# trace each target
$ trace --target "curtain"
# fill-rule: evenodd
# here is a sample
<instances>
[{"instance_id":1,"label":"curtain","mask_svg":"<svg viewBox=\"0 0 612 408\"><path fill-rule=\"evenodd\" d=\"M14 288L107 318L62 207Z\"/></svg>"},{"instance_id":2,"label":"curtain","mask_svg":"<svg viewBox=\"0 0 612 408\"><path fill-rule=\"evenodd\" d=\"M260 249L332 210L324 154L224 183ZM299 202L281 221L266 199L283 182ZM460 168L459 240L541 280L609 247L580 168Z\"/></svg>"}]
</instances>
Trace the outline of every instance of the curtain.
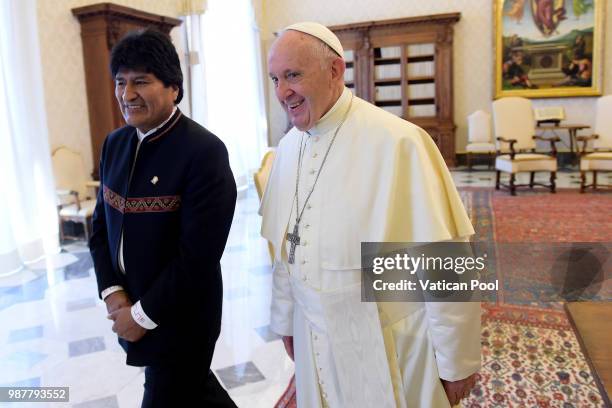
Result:
<instances>
[{"instance_id":1,"label":"curtain","mask_svg":"<svg viewBox=\"0 0 612 408\"><path fill-rule=\"evenodd\" d=\"M0 276L17 271L26 263L35 261L47 254L56 253L59 249L58 224L47 128L37 27L35 0L9 0L0 2L0 99Z\"/></svg>"},{"instance_id":2,"label":"curtain","mask_svg":"<svg viewBox=\"0 0 612 408\"><path fill-rule=\"evenodd\" d=\"M267 125L263 84L260 37L251 0L207 0L204 14L192 14L186 17L186 25L190 66L190 90L192 118L207 128L223 140L228 149L231 166L240 192L246 190L254 172L259 168L262 156L267 146Z\"/></svg>"}]
</instances>

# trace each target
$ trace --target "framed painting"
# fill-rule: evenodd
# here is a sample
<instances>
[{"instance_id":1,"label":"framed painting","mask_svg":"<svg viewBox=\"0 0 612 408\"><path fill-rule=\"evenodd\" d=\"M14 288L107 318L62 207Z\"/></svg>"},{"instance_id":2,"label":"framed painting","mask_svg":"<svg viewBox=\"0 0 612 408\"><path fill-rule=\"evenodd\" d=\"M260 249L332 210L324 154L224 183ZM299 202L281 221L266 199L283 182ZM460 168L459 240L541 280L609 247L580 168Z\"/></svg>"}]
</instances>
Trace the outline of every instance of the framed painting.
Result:
<instances>
[{"instance_id":1,"label":"framed painting","mask_svg":"<svg viewBox=\"0 0 612 408\"><path fill-rule=\"evenodd\" d=\"M605 0L495 0L495 98L507 96L518 96L534 98L548 97L597 96L601 94L603 67L603 24Z\"/></svg>"}]
</instances>

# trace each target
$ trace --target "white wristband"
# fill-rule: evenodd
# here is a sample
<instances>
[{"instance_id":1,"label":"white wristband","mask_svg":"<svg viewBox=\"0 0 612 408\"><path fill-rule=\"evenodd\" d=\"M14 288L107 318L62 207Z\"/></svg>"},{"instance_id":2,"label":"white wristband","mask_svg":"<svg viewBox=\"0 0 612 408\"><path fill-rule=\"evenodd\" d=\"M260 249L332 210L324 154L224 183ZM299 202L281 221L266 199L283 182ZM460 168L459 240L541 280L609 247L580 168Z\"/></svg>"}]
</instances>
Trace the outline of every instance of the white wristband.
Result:
<instances>
[{"instance_id":1,"label":"white wristband","mask_svg":"<svg viewBox=\"0 0 612 408\"><path fill-rule=\"evenodd\" d=\"M122 286L116 285L109 287L102 291L100 295L103 301L107 297L113 293L124 290Z\"/></svg>"},{"instance_id":2,"label":"white wristband","mask_svg":"<svg viewBox=\"0 0 612 408\"><path fill-rule=\"evenodd\" d=\"M146 314L143 309L140 300L131 307L131 313L132 317L139 325L148 330L155 329L158 325L149 318Z\"/></svg>"}]
</instances>

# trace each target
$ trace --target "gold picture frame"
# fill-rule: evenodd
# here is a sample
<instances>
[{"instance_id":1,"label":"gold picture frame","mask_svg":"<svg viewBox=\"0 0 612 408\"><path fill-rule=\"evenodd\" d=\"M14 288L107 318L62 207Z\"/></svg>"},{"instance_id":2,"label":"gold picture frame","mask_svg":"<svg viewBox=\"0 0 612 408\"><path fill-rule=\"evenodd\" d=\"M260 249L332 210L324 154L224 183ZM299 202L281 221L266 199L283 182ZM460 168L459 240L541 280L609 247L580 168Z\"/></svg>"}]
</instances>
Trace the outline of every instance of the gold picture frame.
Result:
<instances>
[{"instance_id":1,"label":"gold picture frame","mask_svg":"<svg viewBox=\"0 0 612 408\"><path fill-rule=\"evenodd\" d=\"M530 98L593 96L602 95L604 9L606 0L494 0L495 87L494 97L520 96Z\"/></svg>"}]
</instances>

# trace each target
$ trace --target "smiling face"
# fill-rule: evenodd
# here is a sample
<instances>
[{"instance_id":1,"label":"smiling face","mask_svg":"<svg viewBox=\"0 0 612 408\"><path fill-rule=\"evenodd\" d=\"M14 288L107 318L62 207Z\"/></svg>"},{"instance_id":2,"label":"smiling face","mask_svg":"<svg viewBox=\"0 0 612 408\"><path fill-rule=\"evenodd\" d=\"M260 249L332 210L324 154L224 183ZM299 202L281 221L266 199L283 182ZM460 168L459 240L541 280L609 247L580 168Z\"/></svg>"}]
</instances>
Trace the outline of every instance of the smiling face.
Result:
<instances>
[{"instance_id":1,"label":"smiling face","mask_svg":"<svg viewBox=\"0 0 612 408\"><path fill-rule=\"evenodd\" d=\"M295 31L290 30L283 33L276 41L271 48L268 59L269 75L274 84L276 95L282 107L288 114L292 124L300 130L304 131L313 127L316 123L334 104L342 92L343 87L344 63L340 56L327 63L321 60L321 56L317 55L316 48L318 40L308 35Z\"/></svg>"},{"instance_id":2,"label":"smiling face","mask_svg":"<svg viewBox=\"0 0 612 408\"><path fill-rule=\"evenodd\" d=\"M115 95L124 118L127 124L135 127L144 133L156 127L169 117L174 107L174 102L178 95L178 87L173 85L167 86L153 74L135 70L127 69L120 69L115 77Z\"/></svg>"}]
</instances>

